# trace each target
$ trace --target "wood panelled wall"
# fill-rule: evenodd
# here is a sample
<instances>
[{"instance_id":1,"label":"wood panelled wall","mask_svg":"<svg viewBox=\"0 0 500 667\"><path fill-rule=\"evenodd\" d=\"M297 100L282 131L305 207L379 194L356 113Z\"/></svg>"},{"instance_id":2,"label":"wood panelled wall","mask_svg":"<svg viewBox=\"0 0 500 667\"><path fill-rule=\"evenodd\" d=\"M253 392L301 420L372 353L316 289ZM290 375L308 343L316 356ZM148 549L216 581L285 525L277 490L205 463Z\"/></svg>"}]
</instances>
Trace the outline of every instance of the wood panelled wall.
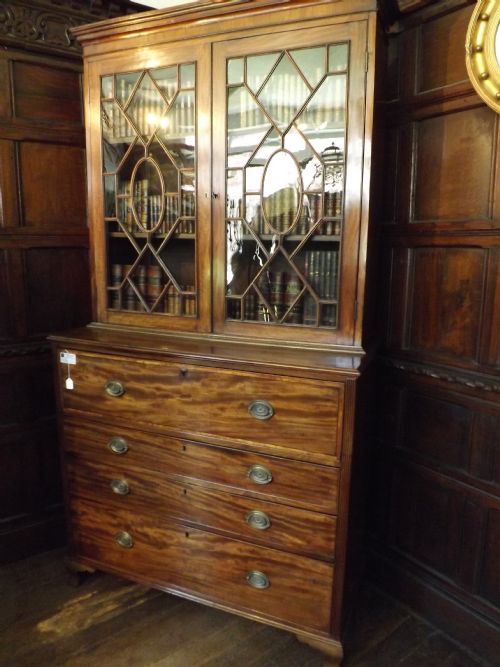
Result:
<instances>
[{"instance_id":1,"label":"wood panelled wall","mask_svg":"<svg viewBox=\"0 0 500 667\"><path fill-rule=\"evenodd\" d=\"M84 134L81 97L81 60L78 47L67 30L73 25L132 11L127 2L74 2L67 0L1 2L0 17L0 204L0 563L60 544L64 541L51 363L45 338L47 334L86 323L90 318L88 248L86 214Z\"/></svg>"},{"instance_id":2,"label":"wood panelled wall","mask_svg":"<svg viewBox=\"0 0 500 667\"><path fill-rule=\"evenodd\" d=\"M467 79L464 57L465 36L472 4L439 3L405 19L400 33L391 39L389 54L386 169L381 271L386 299L384 304L385 344L381 365L378 445L376 451L376 499L373 519L375 576L401 598L494 661L500 654L500 287L500 240L499 117L482 103Z\"/></svg>"}]
</instances>

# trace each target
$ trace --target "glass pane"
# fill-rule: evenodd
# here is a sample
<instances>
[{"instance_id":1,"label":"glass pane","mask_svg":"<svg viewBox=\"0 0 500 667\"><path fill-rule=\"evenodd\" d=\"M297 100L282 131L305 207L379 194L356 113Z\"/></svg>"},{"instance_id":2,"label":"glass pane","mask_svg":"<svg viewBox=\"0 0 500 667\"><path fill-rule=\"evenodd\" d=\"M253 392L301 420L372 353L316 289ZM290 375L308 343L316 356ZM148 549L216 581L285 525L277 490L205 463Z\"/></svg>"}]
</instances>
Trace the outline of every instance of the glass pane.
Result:
<instances>
[{"instance_id":1,"label":"glass pane","mask_svg":"<svg viewBox=\"0 0 500 667\"><path fill-rule=\"evenodd\" d=\"M333 138L339 138L339 145L343 150L343 139L345 128L346 94L346 75L329 75L315 92L296 122L297 126L319 155L327 147Z\"/></svg>"},{"instance_id":2,"label":"glass pane","mask_svg":"<svg viewBox=\"0 0 500 667\"><path fill-rule=\"evenodd\" d=\"M276 63L281 53L275 53L273 54L266 54L255 56L251 56L247 57L247 83L250 89L256 94Z\"/></svg>"},{"instance_id":3,"label":"glass pane","mask_svg":"<svg viewBox=\"0 0 500 667\"><path fill-rule=\"evenodd\" d=\"M288 232L294 223L301 207L302 181L298 166L292 156L287 151L277 151L270 159L267 164L263 184L263 209L266 220L275 231L282 232Z\"/></svg>"},{"instance_id":4,"label":"glass pane","mask_svg":"<svg viewBox=\"0 0 500 667\"><path fill-rule=\"evenodd\" d=\"M141 135L148 138L155 132L167 108L166 102L150 76L147 72L142 79L138 87L134 93L126 108L127 115L133 122Z\"/></svg>"},{"instance_id":5,"label":"glass pane","mask_svg":"<svg viewBox=\"0 0 500 667\"><path fill-rule=\"evenodd\" d=\"M242 214L243 172L242 170L232 170L227 172L227 196L226 200L227 204L227 210L226 214L228 218L239 218Z\"/></svg>"},{"instance_id":6,"label":"glass pane","mask_svg":"<svg viewBox=\"0 0 500 667\"><path fill-rule=\"evenodd\" d=\"M244 77L244 58L233 58L228 60L228 84L239 84L243 83Z\"/></svg>"},{"instance_id":7,"label":"glass pane","mask_svg":"<svg viewBox=\"0 0 500 667\"><path fill-rule=\"evenodd\" d=\"M176 223L178 222L180 206L179 208L179 196L176 194L167 194L165 197L165 223L164 231L167 232L176 228Z\"/></svg>"},{"instance_id":8,"label":"glass pane","mask_svg":"<svg viewBox=\"0 0 500 667\"><path fill-rule=\"evenodd\" d=\"M292 50L290 54L299 67L301 72L312 88L317 86L326 72L326 47L319 47L315 48L307 48Z\"/></svg>"},{"instance_id":9,"label":"glass pane","mask_svg":"<svg viewBox=\"0 0 500 667\"><path fill-rule=\"evenodd\" d=\"M194 164L195 134L195 95L194 91L187 91L178 94L172 104L165 116L156 134L161 140L177 168L193 168Z\"/></svg>"},{"instance_id":10,"label":"glass pane","mask_svg":"<svg viewBox=\"0 0 500 667\"><path fill-rule=\"evenodd\" d=\"M104 98L112 98L114 95L114 80L113 76L105 76L101 78L101 96Z\"/></svg>"},{"instance_id":11,"label":"glass pane","mask_svg":"<svg viewBox=\"0 0 500 667\"><path fill-rule=\"evenodd\" d=\"M347 69L348 61L348 44L338 44L329 47L329 71L333 72L345 70Z\"/></svg>"},{"instance_id":12,"label":"glass pane","mask_svg":"<svg viewBox=\"0 0 500 667\"><path fill-rule=\"evenodd\" d=\"M194 88L195 66L189 63L165 68L116 75L114 92L108 77L101 85L117 96L102 102L102 125L104 165L104 201L106 221L108 258L108 307L112 309L192 317L196 317L195 232L196 219L195 198L195 89L178 92L178 71L184 87Z\"/></svg>"},{"instance_id":13,"label":"glass pane","mask_svg":"<svg viewBox=\"0 0 500 667\"><path fill-rule=\"evenodd\" d=\"M120 103L122 107L125 107L134 87L139 79L140 73L136 72L134 73L120 74L115 77L115 99Z\"/></svg>"},{"instance_id":14,"label":"glass pane","mask_svg":"<svg viewBox=\"0 0 500 667\"><path fill-rule=\"evenodd\" d=\"M150 75L160 90L164 98L169 102L170 102L177 91L177 67L175 66L164 68L158 68L150 71Z\"/></svg>"},{"instance_id":15,"label":"glass pane","mask_svg":"<svg viewBox=\"0 0 500 667\"><path fill-rule=\"evenodd\" d=\"M346 74L328 74L328 67L341 71L347 66L347 44L299 49L247 57L245 69L242 58L227 68L231 83L237 84L242 70L246 69L246 85L234 85L227 92L228 136L226 174L227 217L226 226L226 316L231 320L279 324L288 326L337 327L339 267L342 234L345 157Z\"/></svg>"},{"instance_id":16,"label":"glass pane","mask_svg":"<svg viewBox=\"0 0 500 667\"><path fill-rule=\"evenodd\" d=\"M180 232L186 234L194 234L194 223L196 200L195 195L194 174L191 172L181 172L181 215L184 219L182 224Z\"/></svg>"},{"instance_id":17,"label":"glass pane","mask_svg":"<svg viewBox=\"0 0 500 667\"><path fill-rule=\"evenodd\" d=\"M228 168L236 168L244 166L251 156L256 144L258 145L270 128L269 122L256 100L244 86L228 90L228 113L227 117L228 139Z\"/></svg>"},{"instance_id":18,"label":"glass pane","mask_svg":"<svg viewBox=\"0 0 500 667\"><path fill-rule=\"evenodd\" d=\"M259 101L273 121L280 130L285 130L291 122L308 97L310 92L303 80L298 69L288 55L284 54L275 70L258 95Z\"/></svg>"},{"instance_id":19,"label":"glass pane","mask_svg":"<svg viewBox=\"0 0 500 667\"><path fill-rule=\"evenodd\" d=\"M101 123L103 143L103 172L112 173L116 171L130 149L130 145L135 142L133 131L128 122L125 115L116 103L105 101L101 103Z\"/></svg>"},{"instance_id":20,"label":"glass pane","mask_svg":"<svg viewBox=\"0 0 500 667\"><path fill-rule=\"evenodd\" d=\"M115 203L116 189L115 176L104 176L104 213L105 217L116 217L116 207Z\"/></svg>"},{"instance_id":21,"label":"glass pane","mask_svg":"<svg viewBox=\"0 0 500 667\"><path fill-rule=\"evenodd\" d=\"M195 81L195 64L185 64L180 66L180 86L182 89L193 88Z\"/></svg>"}]
</instances>

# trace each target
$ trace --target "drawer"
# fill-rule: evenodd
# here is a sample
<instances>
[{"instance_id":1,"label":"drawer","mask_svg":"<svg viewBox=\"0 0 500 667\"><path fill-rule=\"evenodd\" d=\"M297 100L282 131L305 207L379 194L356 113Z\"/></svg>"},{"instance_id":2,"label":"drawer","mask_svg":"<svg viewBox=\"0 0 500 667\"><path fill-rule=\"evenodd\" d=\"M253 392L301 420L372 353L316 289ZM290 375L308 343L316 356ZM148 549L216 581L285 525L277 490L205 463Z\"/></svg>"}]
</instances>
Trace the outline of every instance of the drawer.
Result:
<instances>
[{"instance_id":1,"label":"drawer","mask_svg":"<svg viewBox=\"0 0 500 667\"><path fill-rule=\"evenodd\" d=\"M64 446L67 451L80 455L85 454L86 460L99 462L111 466L121 461L131 470L138 468L157 471L175 481L209 484L227 491L331 514L337 514L339 472L338 468L242 451L229 448L206 445L164 436L158 436L128 429L115 429L108 426L67 422L64 426ZM121 454L114 453L109 444L117 436L125 443L125 452Z\"/></svg>"},{"instance_id":2,"label":"drawer","mask_svg":"<svg viewBox=\"0 0 500 667\"><path fill-rule=\"evenodd\" d=\"M241 496L196 485L174 481L156 469L150 471L132 467L126 462L119 460L110 465L90 462L84 454L76 455L68 454L66 458L66 468L70 491L73 495L134 513L153 513L158 516L177 518L203 528L215 529L239 538L287 550L311 554L333 561L336 518L332 516Z\"/></svg>"},{"instance_id":3,"label":"drawer","mask_svg":"<svg viewBox=\"0 0 500 667\"><path fill-rule=\"evenodd\" d=\"M328 632L329 626L333 579L333 566L313 559L253 545L195 529L174 521L122 511L109 512L100 505L74 499L71 504L72 546L74 555L85 558L103 569L108 569L165 589L176 590L223 604L235 609L258 614L289 624ZM255 586L268 584L264 589L251 586L249 580ZM125 546L119 546L118 538ZM125 541L130 537L133 543Z\"/></svg>"},{"instance_id":4,"label":"drawer","mask_svg":"<svg viewBox=\"0 0 500 667\"><path fill-rule=\"evenodd\" d=\"M77 365L71 368L74 390L65 390L67 367L59 364L63 409L75 413L93 414L108 420L119 420L124 424L161 426L197 439L216 438L247 445L266 445L283 448L299 458L307 458L307 454L321 456L333 463L339 456L343 395L342 383L293 378L260 373L253 373L167 362L134 359L108 355L95 355L77 352ZM119 396L109 396L104 387L111 380L119 381L125 392Z\"/></svg>"}]
</instances>

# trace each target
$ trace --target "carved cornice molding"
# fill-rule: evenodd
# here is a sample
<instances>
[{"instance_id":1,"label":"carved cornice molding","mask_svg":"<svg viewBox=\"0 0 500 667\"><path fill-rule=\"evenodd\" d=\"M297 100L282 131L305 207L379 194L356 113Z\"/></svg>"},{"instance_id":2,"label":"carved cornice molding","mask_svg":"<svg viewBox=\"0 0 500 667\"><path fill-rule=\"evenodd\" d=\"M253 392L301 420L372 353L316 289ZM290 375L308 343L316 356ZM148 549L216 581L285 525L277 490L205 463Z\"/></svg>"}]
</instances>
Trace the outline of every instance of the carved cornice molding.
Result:
<instances>
[{"instance_id":1,"label":"carved cornice molding","mask_svg":"<svg viewBox=\"0 0 500 667\"><path fill-rule=\"evenodd\" d=\"M3 44L60 53L79 55L81 51L79 44L71 34L70 29L77 26L99 20L138 12L138 7L125 0L90 0L79 2L75 0L24 0L0 1L0 44ZM146 6L141 10L147 10Z\"/></svg>"},{"instance_id":2,"label":"carved cornice molding","mask_svg":"<svg viewBox=\"0 0 500 667\"><path fill-rule=\"evenodd\" d=\"M44 354L50 351L50 344L46 341L37 341L33 343L5 345L0 345L0 359L5 358L24 357L34 355Z\"/></svg>"},{"instance_id":3,"label":"carved cornice molding","mask_svg":"<svg viewBox=\"0 0 500 667\"><path fill-rule=\"evenodd\" d=\"M431 366L427 366L416 363L387 358L383 358L383 363L388 367L421 376L429 377L435 379L448 382L472 389L476 389L488 392L500 393L500 382L493 379L481 377L481 379L457 371Z\"/></svg>"}]
</instances>

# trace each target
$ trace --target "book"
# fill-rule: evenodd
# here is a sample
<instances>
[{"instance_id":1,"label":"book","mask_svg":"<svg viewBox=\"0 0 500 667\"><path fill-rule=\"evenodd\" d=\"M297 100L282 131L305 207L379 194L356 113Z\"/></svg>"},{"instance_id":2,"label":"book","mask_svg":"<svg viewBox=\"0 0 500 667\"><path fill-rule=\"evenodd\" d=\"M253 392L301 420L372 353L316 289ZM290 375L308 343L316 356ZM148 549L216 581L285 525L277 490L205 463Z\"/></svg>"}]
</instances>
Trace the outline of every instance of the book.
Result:
<instances>
[{"instance_id":1,"label":"book","mask_svg":"<svg viewBox=\"0 0 500 667\"><path fill-rule=\"evenodd\" d=\"M121 302L120 288L122 280L123 269L121 264L111 264L111 276L110 285L113 289L110 295L110 307L113 309L120 309L120 300Z\"/></svg>"},{"instance_id":2,"label":"book","mask_svg":"<svg viewBox=\"0 0 500 667\"><path fill-rule=\"evenodd\" d=\"M161 267L157 265L151 265L146 268L146 299L149 309L153 310L156 302L161 292Z\"/></svg>"},{"instance_id":3,"label":"book","mask_svg":"<svg viewBox=\"0 0 500 667\"><path fill-rule=\"evenodd\" d=\"M296 276L290 276L286 284L285 299L285 307L287 310L294 303L301 291L301 284L299 278ZM300 299L292 308L285 320L289 323L300 324L302 321L302 305L301 307Z\"/></svg>"},{"instance_id":4,"label":"book","mask_svg":"<svg viewBox=\"0 0 500 667\"><path fill-rule=\"evenodd\" d=\"M146 266L140 264L136 269L134 279L134 281L138 290L145 300L147 300L146 296L147 286L147 277ZM138 300L138 309L144 311L145 309L143 303Z\"/></svg>"}]
</instances>

